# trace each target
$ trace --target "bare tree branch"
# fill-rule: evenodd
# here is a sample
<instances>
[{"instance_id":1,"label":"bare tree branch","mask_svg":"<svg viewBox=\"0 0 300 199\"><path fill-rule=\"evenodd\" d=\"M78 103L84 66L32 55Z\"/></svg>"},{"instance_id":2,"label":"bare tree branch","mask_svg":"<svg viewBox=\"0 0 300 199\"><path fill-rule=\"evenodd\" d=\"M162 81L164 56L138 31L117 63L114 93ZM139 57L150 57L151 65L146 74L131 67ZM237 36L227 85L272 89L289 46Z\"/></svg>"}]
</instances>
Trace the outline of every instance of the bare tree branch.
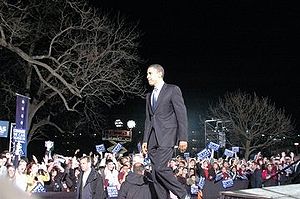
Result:
<instances>
[{"instance_id":1,"label":"bare tree branch","mask_svg":"<svg viewBox=\"0 0 300 199\"><path fill-rule=\"evenodd\" d=\"M29 120L34 132L39 132L35 124L48 125L51 121L47 123L39 123L49 116L49 111L59 113L66 111L75 111L82 116L86 116L79 122L88 121L96 128L100 128L99 118L93 110L100 108L95 106L109 107L123 102L129 97L137 96L144 97L145 89L142 83L142 76L139 66L141 60L138 55L139 39L140 35L136 25L129 25L121 14L113 15L106 14L88 6L85 1L81 0L72 1L68 0L46 0L18 1L0 0L0 47L3 63L7 67L2 71L8 76L16 75L20 77L14 79L19 83L11 90L6 90L12 93L17 92L30 94L31 100L30 116ZM7 78L9 84L13 80ZM63 107L58 111L57 106ZM97 122L90 121L97 118ZM39 129L42 125L37 125Z\"/></svg>"},{"instance_id":2,"label":"bare tree branch","mask_svg":"<svg viewBox=\"0 0 300 199\"><path fill-rule=\"evenodd\" d=\"M288 138L294 130L294 128L291 122L291 117L286 115L284 109L276 109L275 105L270 102L268 98L258 97L255 93L252 95L238 91L237 92L225 94L224 98L220 98L218 103L214 106L210 106L210 115L215 118L226 121L227 120L231 121L231 127L226 136L229 143L240 146L246 150L246 158L248 158L251 152L269 147L278 143L279 139Z\"/></svg>"}]
</instances>

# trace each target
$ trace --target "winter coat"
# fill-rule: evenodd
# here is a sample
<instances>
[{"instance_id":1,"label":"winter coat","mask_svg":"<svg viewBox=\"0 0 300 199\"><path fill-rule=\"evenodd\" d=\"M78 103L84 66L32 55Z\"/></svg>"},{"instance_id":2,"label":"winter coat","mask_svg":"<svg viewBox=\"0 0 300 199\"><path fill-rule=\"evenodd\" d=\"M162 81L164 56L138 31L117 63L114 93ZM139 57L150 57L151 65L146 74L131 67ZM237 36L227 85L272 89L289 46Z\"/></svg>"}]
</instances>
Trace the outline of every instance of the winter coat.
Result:
<instances>
[{"instance_id":1,"label":"winter coat","mask_svg":"<svg viewBox=\"0 0 300 199\"><path fill-rule=\"evenodd\" d=\"M77 188L77 192L76 199L102 199L106 198L106 193L105 195L103 184L103 180L99 173L93 168L90 169L92 169L87 179L86 183L82 189L82 179L83 173L80 174L79 181Z\"/></svg>"},{"instance_id":2,"label":"winter coat","mask_svg":"<svg viewBox=\"0 0 300 199\"><path fill-rule=\"evenodd\" d=\"M144 175L140 175L133 172L130 172L126 177L125 181L122 184L118 194L118 199L151 199L150 182L146 179Z\"/></svg>"}]
</instances>

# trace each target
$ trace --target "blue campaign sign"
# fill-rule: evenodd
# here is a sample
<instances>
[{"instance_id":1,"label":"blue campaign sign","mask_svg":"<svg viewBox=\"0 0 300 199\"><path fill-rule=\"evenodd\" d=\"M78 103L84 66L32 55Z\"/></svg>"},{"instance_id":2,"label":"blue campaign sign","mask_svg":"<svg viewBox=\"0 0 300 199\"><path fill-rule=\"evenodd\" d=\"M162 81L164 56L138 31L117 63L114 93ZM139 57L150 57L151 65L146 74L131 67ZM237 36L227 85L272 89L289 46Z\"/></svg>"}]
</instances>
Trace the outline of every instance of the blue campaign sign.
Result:
<instances>
[{"instance_id":1,"label":"blue campaign sign","mask_svg":"<svg viewBox=\"0 0 300 199\"><path fill-rule=\"evenodd\" d=\"M25 143L26 141L26 130L24 129L18 129L14 128L13 131L13 138L14 142Z\"/></svg>"},{"instance_id":2,"label":"blue campaign sign","mask_svg":"<svg viewBox=\"0 0 300 199\"><path fill-rule=\"evenodd\" d=\"M185 160L186 159L190 157L190 153L189 152L185 152L184 155Z\"/></svg>"},{"instance_id":3,"label":"blue campaign sign","mask_svg":"<svg viewBox=\"0 0 300 199\"><path fill-rule=\"evenodd\" d=\"M234 153L234 152L228 149L225 149L224 154L225 156L229 157L233 157Z\"/></svg>"},{"instance_id":4,"label":"blue campaign sign","mask_svg":"<svg viewBox=\"0 0 300 199\"><path fill-rule=\"evenodd\" d=\"M239 151L239 147L232 147L232 151L235 153L238 153Z\"/></svg>"},{"instance_id":5,"label":"blue campaign sign","mask_svg":"<svg viewBox=\"0 0 300 199\"><path fill-rule=\"evenodd\" d=\"M33 188L31 192L34 193L46 192L46 190L43 185L39 182L38 182L36 186Z\"/></svg>"},{"instance_id":6,"label":"blue campaign sign","mask_svg":"<svg viewBox=\"0 0 300 199\"><path fill-rule=\"evenodd\" d=\"M205 178L201 176L200 176L198 184L198 187L202 190L204 188L205 182Z\"/></svg>"},{"instance_id":7,"label":"blue campaign sign","mask_svg":"<svg viewBox=\"0 0 300 199\"><path fill-rule=\"evenodd\" d=\"M200 160L202 160L210 156L211 154L209 150L205 149L204 149L197 154L197 155Z\"/></svg>"},{"instance_id":8,"label":"blue campaign sign","mask_svg":"<svg viewBox=\"0 0 300 199\"><path fill-rule=\"evenodd\" d=\"M227 179L229 180L223 180L222 182L223 188L226 188L224 189L229 188L233 186L233 180L231 179Z\"/></svg>"},{"instance_id":9,"label":"blue campaign sign","mask_svg":"<svg viewBox=\"0 0 300 199\"><path fill-rule=\"evenodd\" d=\"M99 144L101 145L96 145L96 150L98 153L103 152L107 151L106 150L104 144Z\"/></svg>"},{"instance_id":10,"label":"blue campaign sign","mask_svg":"<svg viewBox=\"0 0 300 199\"><path fill-rule=\"evenodd\" d=\"M122 146L119 142L112 150L112 153L116 153L115 154L119 152L121 150Z\"/></svg>"},{"instance_id":11,"label":"blue campaign sign","mask_svg":"<svg viewBox=\"0 0 300 199\"><path fill-rule=\"evenodd\" d=\"M220 147L220 145L213 142L211 142L208 144L208 148L215 151L218 151Z\"/></svg>"},{"instance_id":12,"label":"blue campaign sign","mask_svg":"<svg viewBox=\"0 0 300 199\"><path fill-rule=\"evenodd\" d=\"M199 189L199 187L197 185L193 184L191 186L191 194L193 194L193 195L198 193Z\"/></svg>"},{"instance_id":13,"label":"blue campaign sign","mask_svg":"<svg viewBox=\"0 0 300 199\"><path fill-rule=\"evenodd\" d=\"M6 139L8 135L9 125L9 121L0 121L0 137L5 137Z\"/></svg>"},{"instance_id":14,"label":"blue campaign sign","mask_svg":"<svg viewBox=\"0 0 300 199\"><path fill-rule=\"evenodd\" d=\"M116 187L112 186L108 186L107 189L108 196L111 198L116 197L118 197L118 191Z\"/></svg>"}]
</instances>

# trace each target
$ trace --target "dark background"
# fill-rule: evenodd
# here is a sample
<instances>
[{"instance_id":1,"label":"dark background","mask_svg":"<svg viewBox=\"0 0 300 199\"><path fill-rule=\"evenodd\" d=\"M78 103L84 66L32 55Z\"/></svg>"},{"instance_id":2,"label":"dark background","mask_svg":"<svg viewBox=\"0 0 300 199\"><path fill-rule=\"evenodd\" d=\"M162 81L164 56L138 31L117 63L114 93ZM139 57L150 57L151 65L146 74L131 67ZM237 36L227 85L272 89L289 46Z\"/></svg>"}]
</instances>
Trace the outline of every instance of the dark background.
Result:
<instances>
[{"instance_id":1,"label":"dark background","mask_svg":"<svg viewBox=\"0 0 300 199\"><path fill-rule=\"evenodd\" d=\"M254 1L250 0L234 1L195 0L185 1L122 1L106 0L98 1L94 0L90 2L105 11L118 12L127 17L129 22L137 22L142 33L141 44L141 55L146 61L144 72L149 64L158 63L165 67L166 73L165 82L176 84L180 86L184 95L188 110L190 131L199 129L203 124L199 123L199 115L204 116L209 104L221 97L227 92L239 90L252 93L256 92L259 96L268 97L279 108L285 108L288 115L292 115L292 119L295 123L297 133L300 122L300 111L299 107L300 93L300 81L296 70L300 62L299 57L300 31L299 23L300 17L300 9L294 1ZM144 100L135 99L132 107L130 102L117 110L119 115L126 114L133 117L137 115L140 120L137 126L143 126ZM138 108L142 110L135 113Z\"/></svg>"},{"instance_id":2,"label":"dark background","mask_svg":"<svg viewBox=\"0 0 300 199\"><path fill-rule=\"evenodd\" d=\"M95 6L102 10L115 14L119 13L127 18L128 23L137 24L141 33L140 54L144 61L144 65L142 69L146 73L147 66L154 63L160 63L166 70L165 81L168 83L177 84L182 90L188 111L189 123L189 134L202 141L204 137L203 123L199 121L199 116L206 119L206 112L209 105L228 92L239 90L257 94L259 96L267 97L279 108L284 108L287 114L292 116L296 129L295 135L299 135L300 119L300 79L296 68L300 65L299 55L300 33L300 9L296 1L268 0L259 1L249 0L232 1L198 0L179 1L155 0L150 1L134 0L90 0L91 5ZM134 141L130 144L135 148L136 142L141 139L144 127L145 103L144 99L133 99L120 106L115 107L111 112L110 118L113 125L115 119L121 119L125 124L129 120L136 120L137 126L133 130ZM94 148L95 144L100 144L101 138L96 136L93 140L81 138L75 141L77 146L87 152ZM294 140L300 142L299 136ZM147 85L146 76L144 85Z\"/></svg>"}]
</instances>

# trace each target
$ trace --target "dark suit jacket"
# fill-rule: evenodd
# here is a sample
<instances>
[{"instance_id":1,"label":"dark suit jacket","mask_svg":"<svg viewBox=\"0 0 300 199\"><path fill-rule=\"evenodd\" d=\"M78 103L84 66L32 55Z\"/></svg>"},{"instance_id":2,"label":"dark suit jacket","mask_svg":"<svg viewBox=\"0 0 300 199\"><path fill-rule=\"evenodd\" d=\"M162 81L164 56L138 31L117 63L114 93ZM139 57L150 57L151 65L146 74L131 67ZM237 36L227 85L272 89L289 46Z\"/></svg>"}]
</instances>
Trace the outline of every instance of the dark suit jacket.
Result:
<instances>
[{"instance_id":1,"label":"dark suit jacket","mask_svg":"<svg viewBox=\"0 0 300 199\"><path fill-rule=\"evenodd\" d=\"M162 88L157 99L157 104L156 109L152 112L151 103L151 93L148 93L146 97L146 111L145 128L143 142L147 143L152 129L153 128L156 135L159 146L164 147L172 147L176 145L178 141L188 141L187 128L187 113L186 109L180 88L178 86L164 83Z\"/></svg>"},{"instance_id":2,"label":"dark suit jacket","mask_svg":"<svg viewBox=\"0 0 300 199\"><path fill-rule=\"evenodd\" d=\"M105 195L103 184L103 180L100 174L93 168L92 168L91 172L88 177L86 183L84 187L82 189L82 179L83 175L81 172L79 179L79 183L77 187L77 192L76 199L105 199L106 197L106 193Z\"/></svg>"}]
</instances>

